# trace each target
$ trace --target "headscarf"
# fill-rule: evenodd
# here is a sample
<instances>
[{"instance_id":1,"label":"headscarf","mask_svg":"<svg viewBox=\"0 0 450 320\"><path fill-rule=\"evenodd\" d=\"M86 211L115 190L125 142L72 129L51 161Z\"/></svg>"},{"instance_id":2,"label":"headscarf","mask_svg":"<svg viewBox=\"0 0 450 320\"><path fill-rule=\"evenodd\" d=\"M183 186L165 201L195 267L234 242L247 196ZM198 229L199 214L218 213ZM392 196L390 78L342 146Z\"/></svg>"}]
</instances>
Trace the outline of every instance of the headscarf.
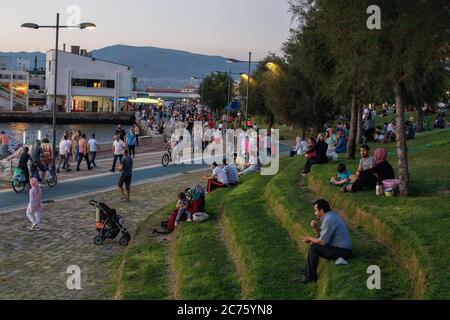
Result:
<instances>
[{"instance_id":1,"label":"headscarf","mask_svg":"<svg viewBox=\"0 0 450 320\"><path fill-rule=\"evenodd\" d=\"M38 187L39 185L39 183L37 179L33 177L30 181L31 187Z\"/></svg>"},{"instance_id":2,"label":"headscarf","mask_svg":"<svg viewBox=\"0 0 450 320\"><path fill-rule=\"evenodd\" d=\"M32 178L30 181L31 186L30 193L30 206L31 210L35 212L41 210L41 188L40 188L38 180L36 178Z\"/></svg>"},{"instance_id":3,"label":"headscarf","mask_svg":"<svg viewBox=\"0 0 450 320\"><path fill-rule=\"evenodd\" d=\"M377 148L376 150L375 148L374 155L375 165L377 165L381 163L382 162L387 160L387 153L386 149L382 148Z\"/></svg>"}]
</instances>

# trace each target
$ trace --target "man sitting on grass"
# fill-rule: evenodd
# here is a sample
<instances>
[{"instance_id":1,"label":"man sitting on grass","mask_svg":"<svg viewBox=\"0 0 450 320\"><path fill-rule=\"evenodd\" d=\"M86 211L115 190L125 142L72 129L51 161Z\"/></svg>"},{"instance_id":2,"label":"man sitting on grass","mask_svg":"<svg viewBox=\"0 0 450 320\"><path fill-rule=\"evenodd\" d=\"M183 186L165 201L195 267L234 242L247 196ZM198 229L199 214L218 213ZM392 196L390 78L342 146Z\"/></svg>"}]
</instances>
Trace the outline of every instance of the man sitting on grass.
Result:
<instances>
[{"instance_id":1,"label":"man sitting on grass","mask_svg":"<svg viewBox=\"0 0 450 320\"><path fill-rule=\"evenodd\" d=\"M352 242L348 230L344 221L340 218L338 214L331 210L329 203L323 199L319 199L314 204L314 213L321 222L321 228L319 229L317 221L313 220L311 223L311 227L316 231L317 237L302 237L302 241L311 245L309 249L308 257L302 281L305 284L312 281L317 282L317 269L320 257L330 260L341 258L346 259L350 257L352 253Z\"/></svg>"}]
</instances>

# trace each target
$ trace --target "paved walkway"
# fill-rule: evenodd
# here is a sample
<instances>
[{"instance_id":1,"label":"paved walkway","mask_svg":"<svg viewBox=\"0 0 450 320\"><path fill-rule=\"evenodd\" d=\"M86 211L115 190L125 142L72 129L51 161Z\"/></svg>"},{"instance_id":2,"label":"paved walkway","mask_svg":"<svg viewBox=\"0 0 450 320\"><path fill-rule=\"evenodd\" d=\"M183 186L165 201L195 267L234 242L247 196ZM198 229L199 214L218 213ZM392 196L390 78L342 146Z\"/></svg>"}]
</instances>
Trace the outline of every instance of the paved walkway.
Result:
<instances>
[{"instance_id":1,"label":"paved walkway","mask_svg":"<svg viewBox=\"0 0 450 320\"><path fill-rule=\"evenodd\" d=\"M127 226L132 234L139 223L151 213L168 203L176 200L177 194L193 183L202 183L201 178L202 173L194 173L138 186L132 189L132 201L128 204L119 201L118 191L97 194L51 204L44 205L42 227L39 231L29 231L30 224L23 210L0 214L0 293L0 299L112 299L112 290L111 292L113 260L126 249L118 244L118 238L114 240L107 240L103 246L95 246L92 238L96 235L95 224L95 208L89 205L89 200L93 198L105 202L124 216ZM81 290L67 290L66 283L69 276L66 271L71 264L81 267Z\"/></svg>"}]
</instances>

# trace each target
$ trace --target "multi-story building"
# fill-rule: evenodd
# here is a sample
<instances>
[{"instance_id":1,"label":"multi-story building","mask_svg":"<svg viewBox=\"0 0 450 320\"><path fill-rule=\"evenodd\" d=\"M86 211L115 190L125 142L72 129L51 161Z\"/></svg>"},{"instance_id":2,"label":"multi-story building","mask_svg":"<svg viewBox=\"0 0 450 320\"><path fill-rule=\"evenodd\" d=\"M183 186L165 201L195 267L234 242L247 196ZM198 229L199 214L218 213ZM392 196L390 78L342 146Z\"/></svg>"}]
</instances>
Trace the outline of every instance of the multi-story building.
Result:
<instances>
[{"instance_id":1,"label":"multi-story building","mask_svg":"<svg viewBox=\"0 0 450 320\"><path fill-rule=\"evenodd\" d=\"M28 111L29 88L28 90L29 76L27 72L20 71L6 70L0 70L0 111Z\"/></svg>"},{"instance_id":2,"label":"multi-story building","mask_svg":"<svg viewBox=\"0 0 450 320\"><path fill-rule=\"evenodd\" d=\"M57 103L57 110L68 112L118 112L122 111L123 105L131 94L132 87L133 69L128 66L101 60L89 56L85 50L81 56L77 47L73 47L71 53L62 51L58 51ZM47 105L52 108L54 99L55 67L54 63L55 57L55 50L52 50L47 53L46 81L47 99Z\"/></svg>"},{"instance_id":3,"label":"multi-story building","mask_svg":"<svg viewBox=\"0 0 450 320\"><path fill-rule=\"evenodd\" d=\"M30 59L27 57L20 57L18 58L17 59L17 70L19 71L23 71L25 72L31 69Z\"/></svg>"},{"instance_id":4,"label":"multi-story building","mask_svg":"<svg viewBox=\"0 0 450 320\"><path fill-rule=\"evenodd\" d=\"M0 70L6 70L10 69L10 66L11 58L7 56L0 56Z\"/></svg>"}]
</instances>

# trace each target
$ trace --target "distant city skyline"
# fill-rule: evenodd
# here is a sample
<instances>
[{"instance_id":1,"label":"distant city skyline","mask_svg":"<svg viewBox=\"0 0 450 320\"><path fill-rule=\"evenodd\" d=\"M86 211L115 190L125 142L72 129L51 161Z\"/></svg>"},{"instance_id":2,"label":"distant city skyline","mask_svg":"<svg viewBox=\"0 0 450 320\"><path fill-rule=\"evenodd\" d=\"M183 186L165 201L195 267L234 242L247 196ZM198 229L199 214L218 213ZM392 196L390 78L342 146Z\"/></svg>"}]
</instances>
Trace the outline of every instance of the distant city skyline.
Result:
<instances>
[{"instance_id":1,"label":"distant city skyline","mask_svg":"<svg viewBox=\"0 0 450 320\"><path fill-rule=\"evenodd\" d=\"M291 25L291 15L288 11L289 6L286 0L188 0L127 0L99 0L95 1L83 0L48 0L38 4L29 0L2 4L3 12L9 12L0 21L0 52L35 51L45 52L53 48L55 35L54 30L45 29L37 30L20 28L21 23L30 22L44 25L55 24L56 12L60 13L62 25L76 21L78 7L80 11L81 22L92 22L97 24L97 30L61 30L60 39L60 50L65 43L68 51L72 45L78 45L90 51L117 44L136 46L148 46L178 50L202 54L236 58L242 60L248 59L248 52L252 51L254 60L261 60L270 52L280 53L283 42L288 38Z\"/></svg>"}]
</instances>

